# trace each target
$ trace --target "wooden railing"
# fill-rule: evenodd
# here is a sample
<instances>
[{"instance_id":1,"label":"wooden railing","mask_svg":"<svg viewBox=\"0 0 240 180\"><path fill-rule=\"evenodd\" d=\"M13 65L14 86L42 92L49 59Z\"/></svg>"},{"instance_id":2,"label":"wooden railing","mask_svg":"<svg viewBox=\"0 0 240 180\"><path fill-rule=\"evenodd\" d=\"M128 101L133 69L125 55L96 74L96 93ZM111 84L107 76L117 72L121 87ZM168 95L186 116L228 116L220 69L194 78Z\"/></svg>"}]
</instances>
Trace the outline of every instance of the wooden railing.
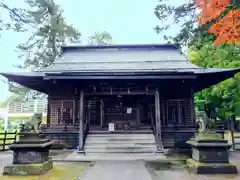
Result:
<instances>
[{"instance_id":1,"label":"wooden railing","mask_svg":"<svg viewBox=\"0 0 240 180\"><path fill-rule=\"evenodd\" d=\"M77 148L77 147L79 143L79 124L70 124L66 125L62 124L42 124L41 127L41 134L47 138L51 140L60 140L65 142L68 149L69 148Z\"/></svg>"},{"instance_id":2,"label":"wooden railing","mask_svg":"<svg viewBox=\"0 0 240 180\"><path fill-rule=\"evenodd\" d=\"M196 126L194 125L183 125L177 124L173 125L169 124L162 124L161 127L161 135L164 148L177 148L175 147L182 148L187 148L187 146L186 141L193 137L195 134L196 130Z\"/></svg>"},{"instance_id":3,"label":"wooden railing","mask_svg":"<svg viewBox=\"0 0 240 180\"><path fill-rule=\"evenodd\" d=\"M18 133L16 132L18 131L13 132L9 132L5 131L6 132L0 133L0 151L4 151L9 150L8 146L14 143L15 141L16 143Z\"/></svg>"}]
</instances>

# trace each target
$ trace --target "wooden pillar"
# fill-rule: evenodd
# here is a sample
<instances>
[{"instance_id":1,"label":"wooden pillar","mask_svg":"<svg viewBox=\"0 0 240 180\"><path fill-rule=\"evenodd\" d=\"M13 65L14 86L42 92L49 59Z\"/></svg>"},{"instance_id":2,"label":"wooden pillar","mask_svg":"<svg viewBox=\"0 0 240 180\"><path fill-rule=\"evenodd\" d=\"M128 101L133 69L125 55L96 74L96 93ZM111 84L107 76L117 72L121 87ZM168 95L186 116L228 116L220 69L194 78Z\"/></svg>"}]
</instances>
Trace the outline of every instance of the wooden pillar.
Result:
<instances>
[{"instance_id":1,"label":"wooden pillar","mask_svg":"<svg viewBox=\"0 0 240 180\"><path fill-rule=\"evenodd\" d=\"M156 131L155 134L156 138L157 148L158 151L162 151L161 133L161 129L160 114L160 99L159 92L160 91L156 90L155 95L155 119L156 129L155 127Z\"/></svg>"},{"instance_id":2,"label":"wooden pillar","mask_svg":"<svg viewBox=\"0 0 240 180\"><path fill-rule=\"evenodd\" d=\"M92 107L93 101L89 100L88 99L87 109L84 111L87 112L86 120L87 124L88 122L90 127L91 123L91 117Z\"/></svg>"},{"instance_id":3,"label":"wooden pillar","mask_svg":"<svg viewBox=\"0 0 240 180\"><path fill-rule=\"evenodd\" d=\"M191 115L191 122L189 122L193 125L197 124L196 123L196 119L195 108L194 97L194 93L193 88L191 88L190 101ZM188 121L187 123L189 123Z\"/></svg>"},{"instance_id":4,"label":"wooden pillar","mask_svg":"<svg viewBox=\"0 0 240 180\"><path fill-rule=\"evenodd\" d=\"M149 112L150 114L151 125L155 130L156 128L154 122L154 114L152 105L148 105Z\"/></svg>"},{"instance_id":5,"label":"wooden pillar","mask_svg":"<svg viewBox=\"0 0 240 180\"><path fill-rule=\"evenodd\" d=\"M136 116L137 122L138 126L140 123L140 105L141 104L137 103L136 114L137 118Z\"/></svg>"},{"instance_id":6,"label":"wooden pillar","mask_svg":"<svg viewBox=\"0 0 240 180\"><path fill-rule=\"evenodd\" d=\"M84 136L84 93L82 90L80 93L80 99L79 114L79 145L78 149L79 151L83 151L84 149L84 138L83 140Z\"/></svg>"},{"instance_id":7,"label":"wooden pillar","mask_svg":"<svg viewBox=\"0 0 240 180\"><path fill-rule=\"evenodd\" d=\"M48 97L47 100L48 98L47 103L47 122L45 123L50 124L51 124L50 120L51 114L51 99L49 95Z\"/></svg>"},{"instance_id":8,"label":"wooden pillar","mask_svg":"<svg viewBox=\"0 0 240 180\"><path fill-rule=\"evenodd\" d=\"M104 102L105 101L101 100L100 109L100 123L101 129L103 127L104 123Z\"/></svg>"},{"instance_id":9,"label":"wooden pillar","mask_svg":"<svg viewBox=\"0 0 240 180\"><path fill-rule=\"evenodd\" d=\"M79 109L78 96L77 98L76 96L75 100L74 104L75 102L74 116L75 118L73 123L76 124L80 123L79 122L79 114L78 113Z\"/></svg>"},{"instance_id":10,"label":"wooden pillar","mask_svg":"<svg viewBox=\"0 0 240 180\"><path fill-rule=\"evenodd\" d=\"M178 116L177 120L178 120L177 124L181 124L183 119L182 116L181 109L182 111L181 107L182 109L181 104L181 100L177 100L177 106Z\"/></svg>"}]
</instances>

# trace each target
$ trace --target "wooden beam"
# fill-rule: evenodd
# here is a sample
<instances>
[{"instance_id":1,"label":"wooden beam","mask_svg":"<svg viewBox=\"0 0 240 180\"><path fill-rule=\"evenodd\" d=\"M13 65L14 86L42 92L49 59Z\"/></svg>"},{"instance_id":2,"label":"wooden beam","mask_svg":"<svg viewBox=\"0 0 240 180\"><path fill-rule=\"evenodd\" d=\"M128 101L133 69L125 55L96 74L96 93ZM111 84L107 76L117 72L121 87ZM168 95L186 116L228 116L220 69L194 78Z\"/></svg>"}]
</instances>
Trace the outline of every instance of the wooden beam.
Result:
<instances>
[{"instance_id":1,"label":"wooden beam","mask_svg":"<svg viewBox=\"0 0 240 180\"><path fill-rule=\"evenodd\" d=\"M99 92L93 93L95 92L89 93L90 92L85 93L85 96L94 95L153 95L156 93L152 91L153 92L148 91L150 92L131 92L130 94L127 92Z\"/></svg>"},{"instance_id":2,"label":"wooden beam","mask_svg":"<svg viewBox=\"0 0 240 180\"><path fill-rule=\"evenodd\" d=\"M80 100L79 115L79 145L78 149L80 152L84 150L84 143L83 145L84 139L83 140L84 136L84 93L82 90L80 93Z\"/></svg>"},{"instance_id":3,"label":"wooden beam","mask_svg":"<svg viewBox=\"0 0 240 180\"><path fill-rule=\"evenodd\" d=\"M43 77L44 80L59 79L63 80L64 79L74 79L85 80L104 79L114 79L112 80L119 79L123 79L121 80L128 79L162 79L196 79L196 75L154 75L136 76L113 76L115 75L109 76L87 76L81 75L83 76L47 76Z\"/></svg>"}]
</instances>

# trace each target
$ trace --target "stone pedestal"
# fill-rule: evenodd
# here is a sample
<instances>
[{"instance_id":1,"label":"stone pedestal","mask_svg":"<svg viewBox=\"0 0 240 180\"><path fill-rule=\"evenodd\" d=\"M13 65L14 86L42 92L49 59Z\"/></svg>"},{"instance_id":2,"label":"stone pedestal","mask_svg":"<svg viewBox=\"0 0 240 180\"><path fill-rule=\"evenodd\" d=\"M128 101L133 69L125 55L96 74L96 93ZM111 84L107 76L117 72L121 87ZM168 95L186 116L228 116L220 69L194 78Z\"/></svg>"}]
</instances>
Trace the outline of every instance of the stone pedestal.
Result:
<instances>
[{"instance_id":1,"label":"stone pedestal","mask_svg":"<svg viewBox=\"0 0 240 180\"><path fill-rule=\"evenodd\" d=\"M39 137L39 133L31 132L27 132L29 133L22 133L21 132L19 141L14 144L13 144L8 147L13 151L13 164L4 166L4 170L3 175L37 175L42 174L49 170L53 168L53 164L51 159L49 157L49 150L52 144L48 139L43 139Z\"/></svg>"},{"instance_id":2,"label":"stone pedestal","mask_svg":"<svg viewBox=\"0 0 240 180\"><path fill-rule=\"evenodd\" d=\"M189 171L198 174L236 174L237 172L237 168L229 162L229 148L231 147L231 143L230 145L227 140L223 140L219 134L214 133L210 134L208 133L207 137L203 137L203 135L202 134L198 135L194 138L186 142L192 147L192 158L187 160L187 166Z\"/></svg>"}]
</instances>

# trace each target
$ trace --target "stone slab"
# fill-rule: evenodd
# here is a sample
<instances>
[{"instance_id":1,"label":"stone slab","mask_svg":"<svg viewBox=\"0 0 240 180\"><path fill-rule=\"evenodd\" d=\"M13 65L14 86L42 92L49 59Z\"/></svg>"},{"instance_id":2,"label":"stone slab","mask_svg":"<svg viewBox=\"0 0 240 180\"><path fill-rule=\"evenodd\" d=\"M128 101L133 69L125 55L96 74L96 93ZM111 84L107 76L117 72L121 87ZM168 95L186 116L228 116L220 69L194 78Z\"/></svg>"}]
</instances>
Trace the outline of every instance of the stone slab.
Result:
<instances>
[{"instance_id":1,"label":"stone slab","mask_svg":"<svg viewBox=\"0 0 240 180\"><path fill-rule=\"evenodd\" d=\"M140 160L149 161L159 159L163 160L167 160L167 157L162 153L156 153L158 154L150 153L110 153L108 154L104 153L102 154L98 153L80 154L77 152L73 152L63 159L54 159L54 161L71 162L78 162L87 161L85 162L92 161L129 161Z\"/></svg>"},{"instance_id":2,"label":"stone slab","mask_svg":"<svg viewBox=\"0 0 240 180\"><path fill-rule=\"evenodd\" d=\"M224 147L229 148L233 145L232 144L224 142L212 142L208 141L210 142L205 142L191 141L187 141L186 143L192 146L197 147Z\"/></svg>"},{"instance_id":3,"label":"stone slab","mask_svg":"<svg viewBox=\"0 0 240 180\"><path fill-rule=\"evenodd\" d=\"M11 149L11 150L23 148L27 149L28 148L42 148L51 146L51 145L54 143L50 141L50 142L43 143L41 144L36 144L38 143L34 144L13 144L8 147Z\"/></svg>"},{"instance_id":4,"label":"stone slab","mask_svg":"<svg viewBox=\"0 0 240 180\"><path fill-rule=\"evenodd\" d=\"M188 159L187 162L187 167L188 171L197 174L237 174L238 172L236 166L230 163L214 163L216 164L210 163L201 163L196 161L192 159Z\"/></svg>"},{"instance_id":5,"label":"stone slab","mask_svg":"<svg viewBox=\"0 0 240 180\"><path fill-rule=\"evenodd\" d=\"M78 180L152 180L151 176L147 169L146 170L144 162L140 161L98 161L94 166L88 169L87 170L82 177L79 177Z\"/></svg>"},{"instance_id":6,"label":"stone slab","mask_svg":"<svg viewBox=\"0 0 240 180\"><path fill-rule=\"evenodd\" d=\"M52 160L49 160L39 164L15 164L7 165L5 166L3 171L3 175L10 176L33 175L40 175L45 173L49 170L53 168L53 164Z\"/></svg>"},{"instance_id":7,"label":"stone slab","mask_svg":"<svg viewBox=\"0 0 240 180\"><path fill-rule=\"evenodd\" d=\"M21 140L15 143L16 144L40 144L45 143L51 141L47 139L31 139L29 140Z\"/></svg>"}]
</instances>

